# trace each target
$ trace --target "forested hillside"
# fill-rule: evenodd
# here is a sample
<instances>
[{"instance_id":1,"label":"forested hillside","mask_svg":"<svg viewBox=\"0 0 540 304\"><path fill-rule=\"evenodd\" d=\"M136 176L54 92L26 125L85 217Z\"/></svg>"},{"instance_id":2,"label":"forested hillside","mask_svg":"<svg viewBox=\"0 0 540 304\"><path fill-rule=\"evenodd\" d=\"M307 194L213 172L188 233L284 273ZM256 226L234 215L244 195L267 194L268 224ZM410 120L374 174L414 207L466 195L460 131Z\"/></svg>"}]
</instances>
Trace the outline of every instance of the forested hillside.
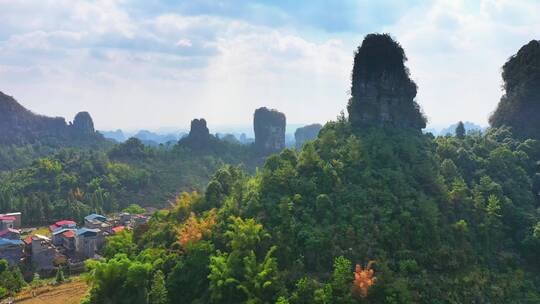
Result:
<instances>
[{"instance_id":1,"label":"forested hillside","mask_svg":"<svg viewBox=\"0 0 540 304\"><path fill-rule=\"evenodd\" d=\"M68 218L79 220L92 212L107 213L119 211L133 203L162 208L168 206L168 201L181 191L201 190L215 171L226 163L237 164L241 163L254 164L248 146L237 145L214 139L212 151L201 151L180 143L171 148L163 147L158 148L146 147L138 139L131 139L108 150L63 149L47 157L35 160L27 167L6 173L1 177L0 190L0 212L6 212L15 210L23 212L24 225L43 225L59 219Z\"/></svg>"},{"instance_id":2,"label":"forested hillside","mask_svg":"<svg viewBox=\"0 0 540 304\"><path fill-rule=\"evenodd\" d=\"M540 303L540 216L539 212L540 168L540 142L511 134L512 124L490 129L485 133L473 132L467 135L438 137L421 134L425 119L414 99L417 90L404 65L406 57L399 44L386 35L368 35L356 54L353 72L353 95L349 103L349 119L343 115L325 125L314 142L307 142L300 151L285 150L268 158L263 166L252 177L239 167L226 166L216 172L203 193L184 193L178 196L172 210L157 212L147 225L111 238L105 249L105 260L88 262L88 279L92 287L85 303L482 303ZM377 84L382 78L384 86L377 92ZM394 104L402 110L391 109Z\"/></svg>"}]
</instances>

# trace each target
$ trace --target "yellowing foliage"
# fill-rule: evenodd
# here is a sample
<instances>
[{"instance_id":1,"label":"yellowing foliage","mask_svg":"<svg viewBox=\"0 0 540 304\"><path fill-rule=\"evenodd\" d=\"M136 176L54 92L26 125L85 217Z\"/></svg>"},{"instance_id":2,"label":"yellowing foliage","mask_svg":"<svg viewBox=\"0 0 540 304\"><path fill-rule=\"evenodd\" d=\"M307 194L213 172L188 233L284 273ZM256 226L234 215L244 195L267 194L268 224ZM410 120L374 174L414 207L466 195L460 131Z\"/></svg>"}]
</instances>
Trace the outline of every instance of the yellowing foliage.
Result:
<instances>
[{"instance_id":1,"label":"yellowing foliage","mask_svg":"<svg viewBox=\"0 0 540 304\"><path fill-rule=\"evenodd\" d=\"M178 232L178 243L184 248L188 243L192 242L196 242L202 239L205 234L209 233L212 228L215 224L217 219L215 208L205 217L200 219L192 212L188 218L181 227Z\"/></svg>"},{"instance_id":2,"label":"yellowing foliage","mask_svg":"<svg viewBox=\"0 0 540 304\"><path fill-rule=\"evenodd\" d=\"M84 197L85 193L81 189L77 187L77 188L72 191L72 194L75 199L79 201L82 201Z\"/></svg>"},{"instance_id":3,"label":"yellowing foliage","mask_svg":"<svg viewBox=\"0 0 540 304\"><path fill-rule=\"evenodd\" d=\"M199 193L195 192L190 193L186 192L182 192L182 193L176 196L174 203L170 203L173 208L173 214L177 214L176 215L179 221L183 221L183 220L187 219L191 212L194 203L201 199L201 195Z\"/></svg>"},{"instance_id":4,"label":"yellowing foliage","mask_svg":"<svg viewBox=\"0 0 540 304\"><path fill-rule=\"evenodd\" d=\"M376 279L374 276L374 271L372 268L374 261L369 261L365 269L362 269L361 265L357 264L355 268L353 286L352 285L353 293L357 296L363 298L367 297L368 291L371 286L375 283Z\"/></svg>"}]
</instances>

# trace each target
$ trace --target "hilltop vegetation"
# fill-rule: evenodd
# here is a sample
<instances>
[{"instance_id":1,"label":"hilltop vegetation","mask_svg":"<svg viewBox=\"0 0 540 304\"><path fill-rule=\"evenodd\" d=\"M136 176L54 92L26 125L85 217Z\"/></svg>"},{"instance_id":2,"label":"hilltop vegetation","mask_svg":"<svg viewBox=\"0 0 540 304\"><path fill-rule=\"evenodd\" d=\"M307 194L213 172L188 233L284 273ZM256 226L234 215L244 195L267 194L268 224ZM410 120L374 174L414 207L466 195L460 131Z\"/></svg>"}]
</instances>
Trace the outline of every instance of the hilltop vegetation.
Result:
<instances>
[{"instance_id":1,"label":"hilltop vegetation","mask_svg":"<svg viewBox=\"0 0 540 304\"><path fill-rule=\"evenodd\" d=\"M212 151L194 151L188 146L177 144L172 149L146 147L138 139L131 139L107 151L90 151L78 149L64 149L50 156L35 160L30 166L5 174L0 185L0 211L20 210L24 215L23 220L25 225L41 225L65 218L77 220L92 212L107 213L119 211L133 203L149 206L163 207L168 205L167 201L174 198L179 191L187 191L202 189L214 172L226 163L239 164L240 162L250 164L250 155L244 146L231 144L215 139Z\"/></svg>"},{"instance_id":2,"label":"hilltop vegetation","mask_svg":"<svg viewBox=\"0 0 540 304\"><path fill-rule=\"evenodd\" d=\"M539 174L540 142L514 136L508 128L492 128L484 134L459 132L459 137L436 137L421 134L423 117L413 100L415 89L404 68L405 55L399 45L386 35L369 35L356 54L374 54L363 50L364 45L371 48L371 41L383 41L382 57L375 62L387 61L398 65L359 72L360 78L370 80L392 73L400 81L398 86L409 93L404 99L381 99L370 104L375 116L363 116L362 90L349 102L349 119L342 115L335 121L326 124L315 141L306 143L299 152L286 149L269 157L252 177L239 167L226 166L216 172L203 193L184 193L178 196L173 209L156 213L147 226L114 238L107 252L107 260L88 263L91 290L84 303L424 303L536 303L540 301L540 265L537 258L540 253ZM389 105L410 107L401 118ZM365 60L355 61L354 71L359 71Z\"/></svg>"},{"instance_id":3,"label":"hilltop vegetation","mask_svg":"<svg viewBox=\"0 0 540 304\"><path fill-rule=\"evenodd\" d=\"M300 152L286 150L269 158L262 169L252 178L236 167L226 167L218 171L203 194L184 194L179 197L173 210L157 213L144 230L136 230L123 248L137 248L127 253L120 249L116 255L109 251L110 260L90 264L91 291L89 303L104 303L108 300L144 303L146 292L150 292L152 278L159 271L164 274L166 290L170 303L273 303L280 299L281 303L426 303L469 302L534 303L540 300L537 256L540 252L539 222L537 194L539 184L537 162L539 158L538 142L530 140L523 142L513 139L507 129L493 130L485 135L470 135L462 139L451 137L439 138L388 128L358 132L345 120L327 124L315 142L306 144ZM377 279L365 298L356 297L350 291L355 263L364 265L374 259L374 273ZM121 269L138 269L136 287L128 284L130 273ZM109 290L110 279L122 282L120 290ZM102 277L105 272L118 273L116 277Z\"/></svg>"}]
</instances>

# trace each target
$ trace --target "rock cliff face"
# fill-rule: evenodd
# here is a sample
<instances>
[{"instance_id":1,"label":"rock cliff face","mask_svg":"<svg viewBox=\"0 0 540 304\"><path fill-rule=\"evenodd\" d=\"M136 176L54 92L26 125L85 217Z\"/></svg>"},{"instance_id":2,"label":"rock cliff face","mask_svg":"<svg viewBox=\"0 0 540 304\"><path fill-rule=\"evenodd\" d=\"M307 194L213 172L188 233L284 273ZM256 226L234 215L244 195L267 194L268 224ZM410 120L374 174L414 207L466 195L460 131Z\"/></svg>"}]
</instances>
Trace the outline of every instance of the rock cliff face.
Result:
<instances>
[{"instance_id":1,"label":"rock cliff face","mask_svg":"<svg viewBox=\"0 0 540 304\"><path fill-rule=\"evenodd\" d=\"M25 108L21 105L12 97L0 92L0 144L21 144L32 143L42 140L51 140L58 143L65 142L75 139L83 139L87 138L98 139L103 139L94 131L93 120L87 112L80 112L75 118L73 124L68 125L63 117L48 117L35 114Z\"/></svg>"},{"instance_id":2,"label":"rock cliff face","mask_svg":"<svg viewBox=\"0 0 540 304\"><path fill-rule=\"evenodd\" d=\"M521 48L518 52L507 61L503 67L502 77L504 82L505 93L502 97L496 110L490 118L490 126L495 127L507 126L511 128L513 133L522 138L527 138L540 139L540 41L536 40L532 40Z\"/></svg>"},{"instance_id":3,"label":"rock cliff face","mask_svg":"<svg viewBox=\"0 0 540 304\"><path fill-rule=\"evenodd\" d=\"M423 129L426 125L426 119L422 114L419 106L415 101L417 90L416 84L410 79L408 71L404 64L406 57L404 51L399 44L386 34L368 34L355 54L352 77L351 98L348 105L349 119L354 128L360 129L364 127L385 125L401 128Z\"/></svg>"},{"instance_id":4,"label":"rock cliff face","mask_svg":"<svg viewBox=\"0 0 540 304\"><path fill-rule=\"evenodd\" d=\"M208 138L210 135L206 120L202 118L200 119L195 119L191 121L189 136L190 137L203 140Z\"/></svg>"},{"instance_id":5,"label":"rock cliff face","mask_svg":"<svg viewBox=\"0 0 540 304\"><path fill-rule=\"evenodd\" d=\"M179 140L179 144L183 146L189 147L191 149L197 151L209 150L217 140L214 136L209 133L209 130L205 119L201 118L202 119L192 119L191 124L189 135Z\"/></svg>"},{"instance_id":6,"label":"rock cliff face","mask_svg":"<svg viewBox=\"0 0 540 304\"><path fill-rule=\"evenodd\" d=\"M94 134L95 132L93 121L89 113L87 112L80 112L75 116L72 127L75 132L82 134Z\"/></svg>"},{"instance_id":7,"label":"rock cliff face","mask_svg":"<svg viewBox=\"0 0 540 304\"><path fill-rule=\"evenodd\" d=\"M295 145L297 149L301 148L305 142L316 139L320 130L322 129L322 125L318 124L310 124L312 125L307 125L296 130L294 135L295 137Z\"/></svg>"},{"instance_id":8,"label":"rock cliff face","mask_svg":"<svg viewBox=\"0 0 540 304\"><path fill-rule=\"evenodd\" d=\"M283 113L273 109L267 109L265 106L256 110L254 116L255 149L256 149L258 153L266 155L280 151L285 148L286 117Z\"/></svg>"}]
</instances>

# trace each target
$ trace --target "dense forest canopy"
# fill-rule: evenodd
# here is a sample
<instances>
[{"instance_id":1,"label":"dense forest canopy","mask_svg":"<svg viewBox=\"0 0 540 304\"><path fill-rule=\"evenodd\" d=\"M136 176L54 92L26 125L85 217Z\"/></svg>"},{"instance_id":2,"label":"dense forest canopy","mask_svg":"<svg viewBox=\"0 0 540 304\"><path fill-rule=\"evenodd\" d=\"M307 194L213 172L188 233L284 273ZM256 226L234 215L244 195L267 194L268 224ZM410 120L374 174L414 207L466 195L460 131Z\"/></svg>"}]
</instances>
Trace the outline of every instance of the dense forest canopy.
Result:
<instances>
[{"instance_id":1,"label":"dense forest canopy","mask_svg":"<svg viewBox=\"0 0 540 304\"><path fill-rule=\"evenodd\" d=\"M497 109L490 118L490 124L494 127L508 126L512 128L513 133L521 138L531 138L540 139L540 41L536 40L532 40L522 48L504 64L502 76L503 77L505 94L502 97Z\"/></svg>"},{"instance_id":2,"label":"dense forest canopy","mask_svg":"<svg viewBox=\"0 0 540 304\"><path fill-rule=\"evenodd\" d=\"M172 210L157 212L146 228L114 238L114 244L123 243L128 245L107 251L107 260L88 263L92 289L85 303L128 302L145 303L148 294L159 294L165 303L534 303L540 302L540 265L537 258L540 253L540 167L540 141L515 137L508 128L493 128L484 133L474 132L465 133L463 124L458 125L457 136L436 137L418 132L424 121L413 99L416 88L403 68L404 54L398 44L385 35L368 36L358 51L353 74L353 97L349 106L349 118L342 115L325 125L314 141L308 142L298 151L286 149L270 156L253 177L234 165L217 170L203 193L183 193L178 196ZM363 80L362 61L385 61L379 54L389 54L389 62L369 69L379 82L392 73L394 79L401 79L397 87L400 94L405 92L410 112L395 111L405 104L388 102L388 113L403 114L398 123L362 124L362 87L357 92L355 86L371 85L361 81L355 84L355 72ZM382 52L364 52L363 47L371 44L373 38ZM375 87L380 96L388 96L387 87ZM139 269L136 281L130 280L130 269ZM108 286L114 282L124 282L113 292Z\"/></svg>"}]
</instances>

